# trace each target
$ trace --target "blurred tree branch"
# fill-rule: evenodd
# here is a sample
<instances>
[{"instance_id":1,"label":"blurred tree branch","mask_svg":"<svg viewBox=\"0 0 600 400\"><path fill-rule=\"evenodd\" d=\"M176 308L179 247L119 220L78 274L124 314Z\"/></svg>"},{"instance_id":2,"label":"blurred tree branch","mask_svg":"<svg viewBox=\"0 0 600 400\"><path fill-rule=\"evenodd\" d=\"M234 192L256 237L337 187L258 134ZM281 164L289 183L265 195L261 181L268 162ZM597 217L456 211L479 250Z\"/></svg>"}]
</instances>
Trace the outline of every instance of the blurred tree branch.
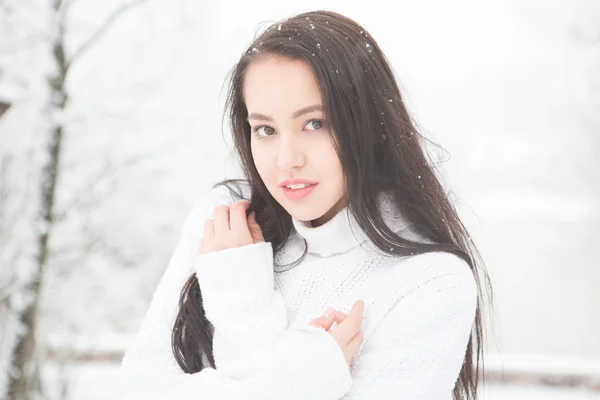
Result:
<instances>
[{"instance_id":1,"label":"blurred tree branch","mask_svg":"<svg viewBox=\"0 0 600 400\"><path fill-rule=\"evenodd\" d=\"M0 100L0 119L4 113L10 108L11 104L12 103L10 103Z\"/></svg>"},{"instance_id":2,"label":"blurred tree branch","mask_svg":"<svg viewBox=\"0 0 600 400\"><path fill-rule=\"evenodd\" d=\"M73 63L77 61L91 47L97 42L124 13L146 2L148 0L134 0L120 6L111 13L108 16L96 31L77 48L69 58L69 60L66 64L66 68L69 69Z\"/></svg>"},{"instance_id":3,"label":"blurred tree branch","mask_svg":"<svg viewBox=\"0 0 600 400\"><path fill-rule=\"evenodd\" d=\"M56 69L47 79L49 87L49 98L48 112L51 123L47 135L46 160L42 170L40 186L40 207L37 226L36 260L35 269L29 277L29 281L23 284L17 291L26 300L16 311L20 333L12 352L12 369L9 378L9 400L28 400L41 391L39 375L39 365L36 332L40 303L39 301L43 279L49 256L49 243L56 220L56 197L61 165L61 152L64 140L65 120L54 116L64 114L69 98L68 90L65 84L72 63L84 56L94 44L100 40L124 13L144 3L145 0L130 1L114 10L101 24L99 28L74 51L72 56L68 57L65 45L66 26L65 26L67 10L73 4L73 0L53 0L49 20L55 25L51 31L49 44ZM93 247L99 240L92 237L87 246Z\"/></svg>"}]
</instances>

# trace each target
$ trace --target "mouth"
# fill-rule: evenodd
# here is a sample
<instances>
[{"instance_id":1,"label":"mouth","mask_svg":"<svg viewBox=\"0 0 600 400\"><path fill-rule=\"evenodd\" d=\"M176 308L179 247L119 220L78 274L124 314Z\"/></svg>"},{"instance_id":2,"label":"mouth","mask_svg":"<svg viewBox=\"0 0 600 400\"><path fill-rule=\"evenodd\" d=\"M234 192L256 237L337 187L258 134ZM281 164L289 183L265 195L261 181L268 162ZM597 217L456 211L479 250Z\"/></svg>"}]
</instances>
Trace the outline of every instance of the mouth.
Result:
<instances>
[{"instance_id":1,"label":"mouth","mask_svg":"<svg viewBox=\"0 0 600 400\"><path fill-rule=\"evenodd\" d=\"M293 200L298 200L306 197L311 194L316 187L317 187L318 183L297 183L293 184L289 184L282 187L284 193L288 199Z\"/></svg>"}]
</instances>

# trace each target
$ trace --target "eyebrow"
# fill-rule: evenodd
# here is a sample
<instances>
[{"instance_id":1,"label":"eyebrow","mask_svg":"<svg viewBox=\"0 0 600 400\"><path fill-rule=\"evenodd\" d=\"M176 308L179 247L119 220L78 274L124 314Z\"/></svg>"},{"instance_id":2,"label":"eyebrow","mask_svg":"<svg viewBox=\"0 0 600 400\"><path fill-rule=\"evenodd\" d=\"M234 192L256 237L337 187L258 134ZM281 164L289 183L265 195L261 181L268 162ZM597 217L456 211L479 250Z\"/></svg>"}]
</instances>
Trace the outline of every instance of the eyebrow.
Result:
<instances>
[{"instance_id":1,"label":"eyebrow","mask_svg":"<svg viewBox=\"0 0 600 400\"><path fill-rule=\"evenodd\" d=\"M297 118L308 113L316 111L323 111L323 106L319 104L308 106L300 109L296 111L292 114L292 118ZM259 120L273 121L272 117L259 113L252 113L248 116L248 120L252 119Z\"/></svg>"}]
</instances>

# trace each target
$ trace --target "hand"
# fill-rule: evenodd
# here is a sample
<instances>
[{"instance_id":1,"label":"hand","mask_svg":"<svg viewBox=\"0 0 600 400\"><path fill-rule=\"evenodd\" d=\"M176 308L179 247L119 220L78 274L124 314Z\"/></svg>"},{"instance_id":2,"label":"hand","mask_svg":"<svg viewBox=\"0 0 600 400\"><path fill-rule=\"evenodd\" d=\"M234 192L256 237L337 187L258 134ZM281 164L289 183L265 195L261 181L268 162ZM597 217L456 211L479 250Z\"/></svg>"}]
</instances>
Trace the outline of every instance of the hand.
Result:
<instances>
[{"instance_id":1,"label":"hand","mask_svg":"<svg viewBox=\"0 0 600 400\"><path fill-rule=\"evenodd\" d=\"M257 243L265 241L260 227L256 221L254 212L251 212L246 218L246 211L250 204L247 200L243 200L233 203L230 207L223 205L217 206L214 211L214 219L209 219L205 222L203 239L200 242L198 253L203 254Z\"/></svg>"},{"instance_id":2,"label":"hand","mask_svg":"<svg viewBox=\"0 0 600 400\"><path fill-rule=\"evenodd\" d=\"M364 309L364 301L358 300L353 305L349 315L340 311L336 311L330 308L328 311L332 311L330 315L324 315L311 321L309 325L325 329L333 338L338 344L342 350L346 359L347 364L350 365L353 358L356 354L364 338L361 328ZM334 330L329 331L334 321L339 325Z\"/></svg>"}]
</instances>

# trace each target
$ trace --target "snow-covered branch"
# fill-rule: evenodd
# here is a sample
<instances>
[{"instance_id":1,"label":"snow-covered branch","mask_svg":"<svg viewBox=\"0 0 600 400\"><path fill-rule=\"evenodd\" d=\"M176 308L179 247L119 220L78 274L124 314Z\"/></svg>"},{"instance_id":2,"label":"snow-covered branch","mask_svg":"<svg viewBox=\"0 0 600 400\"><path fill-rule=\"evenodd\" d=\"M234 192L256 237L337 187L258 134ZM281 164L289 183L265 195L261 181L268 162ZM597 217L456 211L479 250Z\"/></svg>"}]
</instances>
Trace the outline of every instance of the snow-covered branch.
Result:
<instances>
[{"instance_id":1,"label":"snow-covered branch","mask_svg":"<svg viewBox=\"0 0 600 400\"><path fill-rule=\"evenodd\" d=\"M113 11L109 15L95 32L80 45L73 53L70 57L67 63L67 68L71 67L73 63L80 59L82 55L92 47L124 13L146 2L148 0L134 0L120 6Z\"/></svg>"}]
</instances>

